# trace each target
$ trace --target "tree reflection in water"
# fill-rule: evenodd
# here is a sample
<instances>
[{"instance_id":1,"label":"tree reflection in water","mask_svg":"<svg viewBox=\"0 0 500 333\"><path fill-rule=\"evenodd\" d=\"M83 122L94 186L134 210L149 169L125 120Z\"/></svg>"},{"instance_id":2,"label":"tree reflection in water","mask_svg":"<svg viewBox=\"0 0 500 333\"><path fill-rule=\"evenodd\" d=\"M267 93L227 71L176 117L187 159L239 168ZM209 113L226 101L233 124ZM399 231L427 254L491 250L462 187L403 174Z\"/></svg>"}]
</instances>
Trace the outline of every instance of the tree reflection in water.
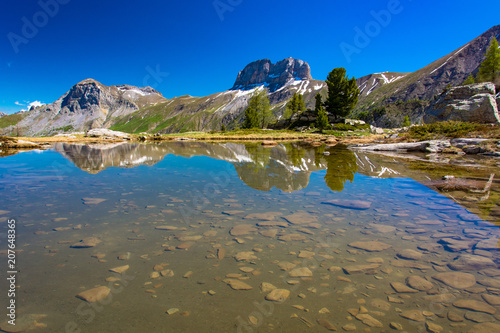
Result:
<instances>
[{"instance_id":1,"label":"tree reflection in water","mask_svg":"<svg viewBox=\"0 0 500 333\"><path fill-rule=\"evenodd\" d=\"M352 183L358 168L357 160L355 155L352 151L345 149L329 149L330 155L324 157L327 163L327 172L324 178L327 186L332 190L340 192L344 189L344 185L348 180Z\"/></svg>"}]
</instances>

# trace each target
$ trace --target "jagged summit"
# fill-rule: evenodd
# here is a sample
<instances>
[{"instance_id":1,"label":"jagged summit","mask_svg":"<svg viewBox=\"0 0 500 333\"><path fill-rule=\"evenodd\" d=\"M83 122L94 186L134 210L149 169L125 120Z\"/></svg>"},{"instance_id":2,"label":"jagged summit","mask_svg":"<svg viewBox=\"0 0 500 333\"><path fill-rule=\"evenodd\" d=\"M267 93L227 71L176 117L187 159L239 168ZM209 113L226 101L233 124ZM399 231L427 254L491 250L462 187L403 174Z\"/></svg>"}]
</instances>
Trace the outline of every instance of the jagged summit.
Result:
<instances>
[{"instance_id":1,"label":"jagged summit","mask_svg":"<svg viewBox=\"0 0 500 333\"><path fill-rule=\"evenodd\" d=\"M302 60L296 59L290 57L278 62L274 64L268 59L259 60L249 64L241 71L240 71L234 84L231 90L249 90L255 88L256 86L263 85L268 88L270 92L273 92L284 86L294 80L312 80L310 66Z\"/></svg>"}]
</instances>

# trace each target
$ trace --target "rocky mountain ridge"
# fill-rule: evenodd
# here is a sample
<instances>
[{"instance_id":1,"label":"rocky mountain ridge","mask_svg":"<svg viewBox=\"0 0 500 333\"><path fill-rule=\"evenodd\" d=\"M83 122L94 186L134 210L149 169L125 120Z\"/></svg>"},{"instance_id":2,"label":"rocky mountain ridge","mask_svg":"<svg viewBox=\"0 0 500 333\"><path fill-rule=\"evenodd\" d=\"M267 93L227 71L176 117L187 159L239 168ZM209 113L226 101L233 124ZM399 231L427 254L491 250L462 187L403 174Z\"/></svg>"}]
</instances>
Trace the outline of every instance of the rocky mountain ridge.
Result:
<instances>
[{"instance_id":1,"label":"rocky mountain ridge","mask_svg":"<svg viewBox=\"0 0 500 333\"><path fill-rule=\"evenodd\" d=\"M184 96L167 99L151 87L140 88L128 85L106 86L92 79L83 80L53 103L24 113L4 116L0 124L0 134L34 136L51 135L63 132L82 131L100 127L133 133L149 132L162 133L220 130L223 124L228 130L237 127L243 121L244 111L252 94L261 88L267 90L274 116L279 120L289 99L296 93L303 94L306 107L314 109L314 96L318 93L326 95L326 82L312 79L309 65L300 59L287 58L274 64L268 59L252 62L240 71L232 88L226 91L203 97ZM372 113L370 122L383 127L400 126L404 115L408 115L413 123L422 121L424 111L434 97L439 95L449 85L460 85L470 73L476 73L492 38L500 38L500 25L493 28L446 56L413 73L402 73L388 72L372 74L357 79L361 94L352 116L357 117L364 113Z\"/></svg>"},{"instance_id":2,"label":"rocky mountain ridge","mask_svg":"<svg viewBox=\"0 0 500 333\"><path fill-rule=\"evenodd\" d=\"M157 91L150 87L139 88L127 85L113 86L106 86L93 79L85 79L75 85L67 92L54 102L21 114L23 119L17 123L16 127L21 129L22 135L30 136L52 134L59 131L79 131L111 126L114 118L126 115L150 105L166 101L164 97Z\"/></svg>"},{"instance_id":3,"label":"rocky mountain ridge","mask_svg":"<svg viewBox=\"0 0 500 333\"><path fill-rule=\"evenodd\" d=\"M271 93L285 86L289 83L298 80L312 80L311 72L309 64L301 60L292 58L290 57L274 64L268 59L259 60L249 64L241 71L240 71L234 84L231 90L249 90L261 85L264 85Z\"/></svg>"},{"instance_id":4,"label":"rocky mountain ridge","mask_svg":"<svg viewBox=\"0 0 500 333\"><path fill-rule=\"evenodd\" d=\"M360 90L365 83L372 83L367 85L368 92L360 95L359 102L353 114L357 114L378 107L383 107L392 104L415 100L430 101L436 96L442 93L447 86L459 86L471 74L476 75L483 60L492 38L500 39L500 24L493 27L468 43L417 71L405 75L398 73L380 73L385 75L387 79L373 78L374 74L357 79ZM423 113L414 115L413 123L422 119ZM384 123L386 119L381 118L379 122ZM404 114L403 112L400 117L402 121ZM403 77L397 78L397 74Z\"/></svg>"}]
</instances>

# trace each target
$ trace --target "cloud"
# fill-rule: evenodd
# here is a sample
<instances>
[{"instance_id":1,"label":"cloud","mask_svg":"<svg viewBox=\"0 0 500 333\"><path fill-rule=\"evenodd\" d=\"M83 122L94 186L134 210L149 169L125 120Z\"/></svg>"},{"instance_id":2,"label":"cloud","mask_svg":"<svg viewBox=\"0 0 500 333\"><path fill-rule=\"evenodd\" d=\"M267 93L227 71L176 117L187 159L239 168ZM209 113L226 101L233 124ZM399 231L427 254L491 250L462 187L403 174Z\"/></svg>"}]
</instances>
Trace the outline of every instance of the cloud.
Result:
<instances>
[{"instance_id":1,"label":"cloud","mask_svg":"<svg viewBox=\"0 0 500 333\"><path fill-rule=\"evenodd\" d=\"M27 103L27 107L20 110L21 111L27 111L31 109L31 107L35 107L36 108L44 105L46 104L39 101L35 101L31 102L27 101L23 101ZM14 103L17 105L23 106L25 105L17 101Z\"/></svg>"},{"instance_id":2,"label":"cloud","mask_svg":"<svg viewBox=\"0 0 500 333\"><path fill-rule=\"evenodd\" d=\"M34 106L35 108L41 106L45 104L46 103L43 103L39 101L35 101L28 104L28 109L29 109Z\"/></svg>"}]
</instances>

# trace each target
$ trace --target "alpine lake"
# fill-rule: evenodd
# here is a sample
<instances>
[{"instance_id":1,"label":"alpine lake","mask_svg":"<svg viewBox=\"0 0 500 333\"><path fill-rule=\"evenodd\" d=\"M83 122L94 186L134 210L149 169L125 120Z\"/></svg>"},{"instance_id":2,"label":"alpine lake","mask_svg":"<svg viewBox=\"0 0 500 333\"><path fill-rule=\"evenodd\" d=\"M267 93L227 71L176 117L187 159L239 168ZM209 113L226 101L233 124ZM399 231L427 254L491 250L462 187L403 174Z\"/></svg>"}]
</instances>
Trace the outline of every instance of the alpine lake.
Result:
<instances>
[{"instance_id":1,"label":"alpine lake","mask_svg":"<svg viewBox=\"0 0 500 333\"><path fill-rule=\"evenodd\" d=\"M332 331L375 332L500 332L500 180L500 160L462 156L389 156L360 152L337 146L313 147L306 143L283 143L271 148L253 144L183 141L152 144L119 143L110 145L56 144L50 149L20 152L0 157L0 206L1 314L15 300L15 326L5 314L0 319L0 332L325 332ZM6 297L10 284L8 270L8 230L15 219L15 296Z\"/></svg>"}]
</instances>

